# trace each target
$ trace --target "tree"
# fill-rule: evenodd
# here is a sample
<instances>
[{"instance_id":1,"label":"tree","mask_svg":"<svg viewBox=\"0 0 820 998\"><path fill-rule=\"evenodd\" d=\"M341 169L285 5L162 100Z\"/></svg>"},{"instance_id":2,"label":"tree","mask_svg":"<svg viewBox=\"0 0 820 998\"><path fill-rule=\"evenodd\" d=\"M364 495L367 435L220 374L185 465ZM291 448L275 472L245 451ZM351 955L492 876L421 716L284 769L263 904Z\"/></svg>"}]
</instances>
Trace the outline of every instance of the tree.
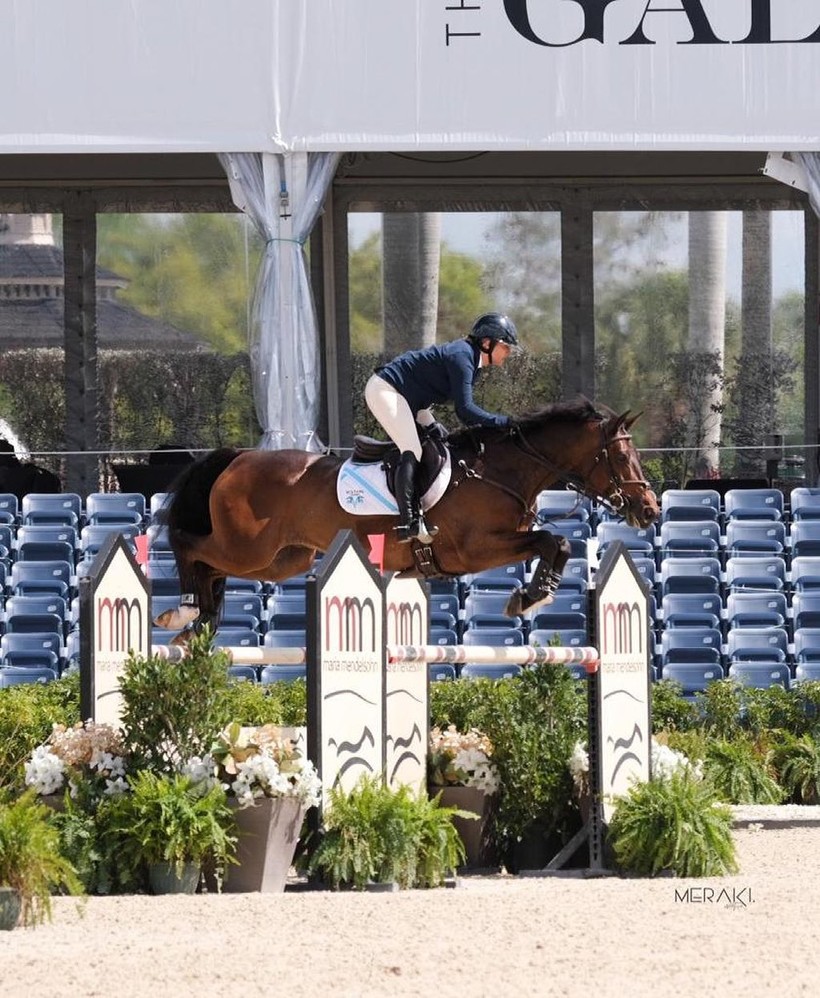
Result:
<instances>
[{"instance_id":1,"label":"tree","mask_svg":"<svg viewBox=\"0 0 820 998\"><path fill-rule=\"evenodd\" d=\"M689 329L688 350L695 364L700 358L705 362L712 358L722 365L725 349L724 337L725 327L727 216L725 212L691 212L689 216ZM690 436L698 449L696 473L699 477L711 477L719 472L719 447L723 401L723 377L709 379L689 404Z\"/></svg>"},{"instance_id":2,"label":"tree","mask_svg":"<svg viewBox=\"0 0 820 998\"><path fill-rule=\"evenodd\" d=\"M438 307L441 220L439 212L422 213L386 213L382 215L383 257L382 277L384 318L384 351L389 356L394 356L410 349L418 349L435 343Z\"/></svg>"}]
</instances>

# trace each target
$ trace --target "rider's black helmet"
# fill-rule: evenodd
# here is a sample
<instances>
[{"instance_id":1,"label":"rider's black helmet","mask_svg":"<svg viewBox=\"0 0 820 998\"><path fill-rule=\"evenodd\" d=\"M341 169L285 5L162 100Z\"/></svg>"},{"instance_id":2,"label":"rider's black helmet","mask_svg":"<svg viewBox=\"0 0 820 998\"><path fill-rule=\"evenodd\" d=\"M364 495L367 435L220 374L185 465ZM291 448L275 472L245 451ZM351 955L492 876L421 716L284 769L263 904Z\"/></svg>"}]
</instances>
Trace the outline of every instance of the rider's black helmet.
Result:
<instances>
[{"instance_id":1,"label":"rider's black helmet","mask_svg":"<svg viewBox=\"0 0 820 998\"><path fill-rule=\"evenodd\" d=\"M478 342L486 338L492 341L500 341L514 347L519 346L516 326L508 316L495 312L490 312L482 315L476 319L470 332L468 338Z\"/></svg>"}]
</instances>

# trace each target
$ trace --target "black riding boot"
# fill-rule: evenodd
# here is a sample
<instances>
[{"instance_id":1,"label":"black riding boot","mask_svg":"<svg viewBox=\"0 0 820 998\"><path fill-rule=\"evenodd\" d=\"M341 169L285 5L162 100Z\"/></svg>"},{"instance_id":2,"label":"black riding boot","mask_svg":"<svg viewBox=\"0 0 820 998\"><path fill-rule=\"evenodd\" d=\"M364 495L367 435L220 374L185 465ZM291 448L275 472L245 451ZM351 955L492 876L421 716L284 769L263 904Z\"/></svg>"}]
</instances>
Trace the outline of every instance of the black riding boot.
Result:
<instances>
[{"instance_id":1,"label":"black riding boot","mask_svg":"<svg viewBox=\"0 0 820 998\"><path fill-rule=\"evenodd\" d=\"M416 539L425 544L430 543L439 529L435 527L428 528L424 522L417 493L416 478L418 462L412 451L403 451L396 469L394 483L401 524L397 528L397 538L401 544Z\"/></svg>"}]
</instances>

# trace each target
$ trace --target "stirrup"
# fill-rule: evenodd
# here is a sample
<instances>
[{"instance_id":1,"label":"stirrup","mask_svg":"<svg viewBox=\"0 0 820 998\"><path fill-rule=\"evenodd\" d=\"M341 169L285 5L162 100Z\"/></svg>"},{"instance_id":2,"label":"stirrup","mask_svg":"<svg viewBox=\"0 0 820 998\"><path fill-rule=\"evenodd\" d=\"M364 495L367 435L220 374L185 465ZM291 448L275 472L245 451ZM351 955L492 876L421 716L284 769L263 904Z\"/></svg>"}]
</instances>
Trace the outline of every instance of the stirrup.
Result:
<instances>
[{"instance_id":1,"label":"stirrup","mask_svg":"<svg viewBox=\"0 0 820 998\"><path fill-rule=\"evenodd\" d=\"M438 527L432 526L428 527L422 518L412 520L409 524L401 524L396 528L396 536L398 543L407 543L414 540L426 545L431 543L438 532Z\"/></svg>"}]
</instances>

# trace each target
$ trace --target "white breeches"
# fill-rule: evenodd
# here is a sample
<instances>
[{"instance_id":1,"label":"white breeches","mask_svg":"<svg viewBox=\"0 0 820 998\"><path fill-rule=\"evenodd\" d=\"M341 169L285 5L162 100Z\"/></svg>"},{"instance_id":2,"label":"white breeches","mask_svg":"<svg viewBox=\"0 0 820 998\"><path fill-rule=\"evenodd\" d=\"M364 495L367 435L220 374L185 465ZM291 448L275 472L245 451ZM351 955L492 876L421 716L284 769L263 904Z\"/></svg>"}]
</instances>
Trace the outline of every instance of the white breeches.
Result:
<instances>
[{"instance_id":1,"label":"white breeches","mask_svg":"<svg viewBox=\"0 0 820 998\"><path fill-rule=\"evenodd\" d=\"M420 410L417 414L413 414L405 398L391 385L377 374L372 374L365 387L365 400L369 409L390 438L399 448L400 452L411 451L419 461L421 457L421 446L416 425L417 420L421 425L428 425L435 421L432 413L427 409Z\"/></svg>"}]
</instances>

